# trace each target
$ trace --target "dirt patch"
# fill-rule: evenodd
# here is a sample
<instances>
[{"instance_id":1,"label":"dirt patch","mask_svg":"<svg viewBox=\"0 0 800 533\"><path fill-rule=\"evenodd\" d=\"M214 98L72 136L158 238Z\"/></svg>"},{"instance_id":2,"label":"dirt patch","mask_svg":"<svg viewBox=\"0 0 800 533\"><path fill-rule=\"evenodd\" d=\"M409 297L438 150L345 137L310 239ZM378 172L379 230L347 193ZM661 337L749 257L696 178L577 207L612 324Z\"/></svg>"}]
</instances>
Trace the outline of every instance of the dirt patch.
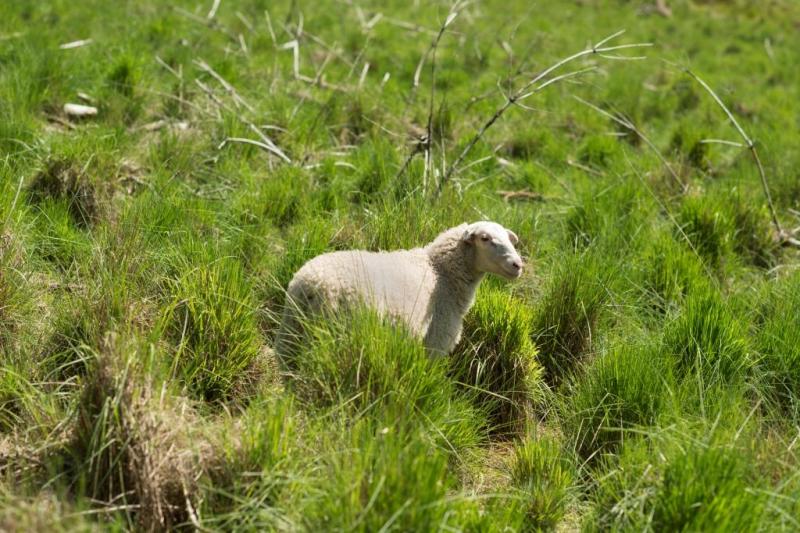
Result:
<instances>
[{"instance_id":1,"label":"dirt patch","mask_svg":"<svg viewBox=\"0 0 800 533\"><path fill-rule=\"evenodd\" d=\"M35 203L40 203L48 200L67 201L71 219L80 227L89 227L99 220L101 213L101 197L103 193L94 181L88 175L85 168L70 160L61 158L48 161L44 169L37 173L28 189L31 200Z\"/></svg>"}]
</instances>

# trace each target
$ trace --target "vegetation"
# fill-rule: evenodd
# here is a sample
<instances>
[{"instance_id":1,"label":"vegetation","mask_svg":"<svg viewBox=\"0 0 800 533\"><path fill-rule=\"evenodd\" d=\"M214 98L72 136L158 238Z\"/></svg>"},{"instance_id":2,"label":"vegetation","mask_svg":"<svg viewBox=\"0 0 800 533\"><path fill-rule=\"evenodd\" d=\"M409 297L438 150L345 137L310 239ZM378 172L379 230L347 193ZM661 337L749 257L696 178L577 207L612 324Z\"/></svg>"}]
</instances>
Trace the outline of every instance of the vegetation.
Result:
<instances>
[{"instance_id":1,"label":"vegetation","mask_svg":"<svg viewBox=\"0 0 800 533\"><path fill-rule=\"evenodd\" d=\"M0 530L489 531L587 530L796 531L800 528L800 281L797 248L785 245L800 216L800 137L799 4L791 0L575 0L447 2L195 0L121 2L5 0L0 12ZM327 250L419 247L453 224L491 218L517 232L527 265L520 281L485 280L454 355L433 360L404 329L363 308L327 321L309 316L290 361L278 359L273 348L286 285L304 261ZM751 151L712 96L686 68L712 88L756 145L771 194L780 235ZM97 114L76 117L64 104L92 106Z\"/></svg>"}]
</instances>

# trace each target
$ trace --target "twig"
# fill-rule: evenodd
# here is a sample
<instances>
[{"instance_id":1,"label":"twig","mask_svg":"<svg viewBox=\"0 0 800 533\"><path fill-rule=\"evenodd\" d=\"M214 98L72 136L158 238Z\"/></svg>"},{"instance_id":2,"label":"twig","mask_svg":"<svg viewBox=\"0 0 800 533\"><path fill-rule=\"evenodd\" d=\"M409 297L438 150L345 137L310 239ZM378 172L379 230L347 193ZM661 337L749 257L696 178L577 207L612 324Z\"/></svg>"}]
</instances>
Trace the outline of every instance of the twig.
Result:
<instances>
[{"instance_id":1,"label":"twig","mask_svg":"<svg viewBox=\"0 0 800 533\"><path fill-rule=\"evenodd\" d=\"M173 5L173 10L179 14L191 20L209 28L221 32L235 42L237 40L237 36L232 32L218 23L216 20L204 18L182 8Z\"/></svg>"},{"instance_id":2,"label":"twig","mask_svg":"<svg viewBox=\"0 0 800 533\"><path fill-rule=\"evenodd\" d=\"M226 144L234 142L236 143L251 144L279 157L288 163L292 163L284 153L265 143L244 137L228 137L217 146L217 150L222 150Z\"/></svg>"},{"instance_id":3,"label":"twig","mask_svg":"<svg viewBox=\"0 0 800 533\"><path fill-rule=\"evenodd\" d=\"M431 36L435 36L437 32L428 28L408 22L398 19L384 16L381 20L383 20L392 25L411 31L418 33L423 33L427 34Z\"/></svg>"},{"instance_id":4,"label":"twig","mask_svg":"<svg viewBox=\"0 0 800 533\"><path fill-rule=\"evenodd\" d=\"M540 201L544 200L543 194L526 190L513 191L499 190L495 192L502 196L505 202L515 199L519 199L535 201Z\"/></svg>"},{"instance_id":5,"label":"twig","mask_svg":"<svg viewBox=\"0 0 800 533\"><path fill-rule=\"evenodd\" d=\"M428 178L433 175L432 153L431 151L433 140L433 119L435 100L436 70L436 56L439 43L448 26L453 22L458 15L458 9L461 3L457 1L451 8L449 13L432 44L431 53L431 68L430 91L429 110L426 129L425 158L426 163L423 178L423 194L427 194L427 188Z\"/></svg>"},{"instance_id":6,"label":"twig","mask_svg":"<svg viewBox=\"0 0 800 533\"><path fill-rule=\"evenodd\" d=\"M210 66L203 59L192 61L202 70L206 72L219 82L223 87L231 96L234 102L237 106L241 105L251 112L255 112L254 108L242 98L233 86L220 75Z\"/></svg>"},{"instance_id":7,"label":"twig","mask_svg":"<svg viewBox=\"0 0 800 533\"><path fill-rule=\"evenodd\" d=\"M200 68L209 74L220 83L229 94L237 107L240 104L251 112L255 112L254 108L247 103L239 94L234 87L203 60L195 60L194 63ZM240 120L244 123L262 139L262 144L268 147L268 151L276 155L287 163L291 163L291 159L260 129L252 122L243 116L237 115ZM219 107L225 109L224 105L214 94L208 87L198 80L194 81L206 92Z\"/></svg>"},{"instance_id":8,"label":"twig","mask_svg":"<svg viewBox=\"0 0 800 533\"><path fill-rule=\"evenodd\" d=\"M218 150L223 148L228 142L235 142L249 144L259 147L278 157L287 163L291 163L291 159L270 140L267 137L264 142L254 140L246 138L232 137L228 137L218 146ZM255 133L259 133L257 129Z\"/></svg>"},{"instance_id":9,"label":"twig","mask_svg":"<svg viewBox=\"0 0 800 533\"><path fill-rule=\"evenodd\" d=\"M182 75L167 63L159 56L155 54L155 59L157 63L168 71L181 81L183 81Z\"/></svg>"},{"instance_id":10,"label":"twig","mask_svg":"<svg viewBox=\"0 0 800 533\"><path fill-rule=\"evenodd\" d=\"M703 139L699 141L702 144L719 144L741 148L746 148L746 145L738 142L719 139Z\"/></svg>"},{"instance_id":11,"label":"twig","mask_svg":"<svg viewBox=\"0 0 800 533\"><path fill-rule=\"evenodd\" d=\"M577 168L591 174L599 176L605 176L605 174L601 171L583 164L577 162L567 157L566 161L567 165Z\"/></svg>"},{"instance_id":12,"label":"twig","mask_svg":"<svg viewBox=\"0 0 800 533\"><path fill-rule=\"evenodd\" d=\"M672 11L666 3L666 0L656 0L656 4L655 9L659 14L669 19L672 15Z\"/></svg>"},{"instance_id":13,"label":"twig","mask_svg":"<svg viewBox=\"0 0 800 533\"><path fill-rule=\"evenodd\" d=\"M440 27L429 47L421 57L413 77L413 92L419 85L422 69L429 55L432 55L431 66L430 96L429 111L426 128L426 134L419 139L413 150L406 159L394 179L399 179L407 169L414 157L421 152L425 154L425 163L423 179L423 192L427 193L428 177L432 170L431 148L433 136L432 130L435 94L436 58L436 53L439 43L447 28L456 18L461 4L460 0L453 4L445 20Z\"/></svg>"},{"instance_id":14,"label":"twig","mask_svg":"<svg viewBox=\"0 0 800 533\"><path fill-rule=\"evenodd\" d=\"M193 79L198 86L212 101L217 107L217 118L221 118L220 111L222 109L226 109L225 105L209 87L198 79Z\"/></svg>"},{"instance_id":15,"label":"twig","mask_svg":"<svg viewBox=\"0 0 800 533\"><path fill-rule=\"evenodd\" d=\"M749 150L758 170L762 186L769 208L773 224L776 230L778 239L782 244L798 245L792 235L784 231L780 224L771 196L767 179L764 169L753 140L747 134L738 122L730 110L708 84L688 68L682 69L703 87L712 97L727 116L744 141L745 145Z\"/></svg>"},{"instance_id":16,"label":"twig","mask_svg":"<svg viewBox=\"0 0 800 533\"><path fill-rule=\"evenodd\" d=\"M235 10L235 16L243 23L250 33L254 33L254 28L253 24L244 14L237 10L236 12Z\"/></svg>"},{"instance_id":17,"label":"twig","mask_svg":"<svg viewBox=\"0 0 800 533\"><path fill-rule=\"evenodd\" d=\"M88 39L83 39L70 42L62 44L58 47L62 50L67 50L81 47L90 44L94 41L90 38L86 38Z\"/></svg>"},{"instance_id":18,"label":"twig","mask_svg":"<svg viewBox=\"0 0 800 533\"><path fill-rule=\"evenodd\" d=\"M55 115L47 114L45 116L47 120L58 124L67 128L68 129L72 130L76 129L76 125Z\"/></svg>"},{"instance_id":19,"label":"twig","mask_svg":"<svg viewBox=\"0 0 800 533\"><path fill-rule=\"evenodd\" d=\"M243 116L237 114L237 118L246 125L262 139L259 145L264 145L269 152L274 154L287 163L291 163L291 159L259 128L252 122ZM199 80L195 79L195 83L207 94L217 107L217 111L223 110L235 114L234 110L231 109L222 102L210 88ZM224 146L224 140L220 147Z\"/></svg>"},{"instance_id":20,"label":"twig","mask_svg":"<svg viewBox=\"0 0 800 533\"><path fill-rule=\"evenodd\" d=\"M594 45L559 61L543 71L528 82L510 96L506 96L506 101L487 121L472 138L448 169L439 183L438 191L440 194L444 186L469 153L486 132L509 108L520 100L530 97L554 82L576 75L582 71L571 73L546 81L542 85L537 85L553 72L570 62L585 56L603 54L608 52L626 49L648 47L653 45L649 43L641 43L611 46L604 46L610 41L624 34L624 29L600 41Z\"/></svg>"},{"instance_id":21,"label":"twig","mask_svg":"<svg viewBox=\"0 0 800 533\"><path fill-rule=\"evenodd\" d=\"M572 96L578 101L610 119L620 125L636 134L655 154L684 193L687 191L687 186L681 179L654 143L626 117L610 113L577 96Z\"/></svg>"},{"instance_id":22,"label":"twig","mask_svg":"<svg viewBox=\"0 0 800 533\"><path fill-rule=\"evenodd\" d=\"M212 20L215 16L219 7L220 3L221 0L214 0L211 8L209 12L206 17L209 21Z\"/></svg>"},{"instance_id":23,"label":"twig","mask_svg":"<svg viewBox=\"0 0 800 533\"><path fill-rule=\"evenodd\" d=\"M409 154L404 161L395 177L395 180L399 179L405 172L416 155L424 151L426 146L429 142L425 135L419 137L417 141L414 145L414 148Z\"/></svg>"}]
</instances>

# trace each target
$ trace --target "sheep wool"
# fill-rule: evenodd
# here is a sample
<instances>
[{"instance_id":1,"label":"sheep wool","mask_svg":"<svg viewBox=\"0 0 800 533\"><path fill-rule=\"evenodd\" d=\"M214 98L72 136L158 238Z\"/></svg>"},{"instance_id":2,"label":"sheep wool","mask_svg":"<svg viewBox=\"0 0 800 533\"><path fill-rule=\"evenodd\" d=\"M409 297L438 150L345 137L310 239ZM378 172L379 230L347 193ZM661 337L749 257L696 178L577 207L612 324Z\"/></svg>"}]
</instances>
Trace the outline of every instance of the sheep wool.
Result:
<instances>
[{"instance_id":1,"label":"sheep wool","mask_svg":"<svg viewBox=\"0 0 800 533\"><path fill-rule=\"evenodd\" d=\"M470 225L464 224L445 231L423 248L385 252L373 252L357 250L326 253L312 259L299 269L287 287L288 298L281 329L285 331L297 327L297 314L340 309L348 304L361 303L394 320L402 320L412 333L422 339L428 351L433 355L449 354L460 339L463 319L473 303L477 289L486 272L493 272L509 278L518 278L523 264L512 244L517 236L496 223L479 222Z\"/></svg>"}]
</instances>

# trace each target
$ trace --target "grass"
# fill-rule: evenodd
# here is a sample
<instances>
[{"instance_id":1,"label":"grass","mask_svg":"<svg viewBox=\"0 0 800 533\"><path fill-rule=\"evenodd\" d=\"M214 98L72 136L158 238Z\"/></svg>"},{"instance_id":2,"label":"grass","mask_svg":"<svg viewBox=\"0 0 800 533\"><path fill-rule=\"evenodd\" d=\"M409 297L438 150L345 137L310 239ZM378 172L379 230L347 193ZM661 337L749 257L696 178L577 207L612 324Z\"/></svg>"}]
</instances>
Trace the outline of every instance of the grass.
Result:
<instances>
[{"instance_id":1,"label":"grass","mask_svg":"<svg viewBox=\"0 0 800 533\"><path fill-rule=\"evenodd\" d=\"M748 148L704 140L740 140L716 102L682 67L702 76L757 144L782 228L798 226L800 149L797 3L673 0L670 18L643 1L526 2L420 3L321 0L313 9L301 2L249 0L214 2L6 1L0 14L0 529L326 531L690 530L797 531L800 506L796 441L800 419L800 285L797 250L780 246ZM357 248L376 250L422 246L447 227L488 218L516 231L527 269L516 283L487 277L464 324L463 340L452 356L430 361L420 342L367 310L304 323L291 366L278 366L273 350L288 281L303 262L324 251ZM615 50L614 55L646 55L646 60L618 61L588 52L552 74L588 69L511 105L506 98L551 65L624 28L611 44L653 43L653 47ZM64 114L64 103L94 105L98 115L78 120ZM452 10L454 14L436 48L434 81L429 46ZM430 119L432 137L427 162L423 139ZM497 120L469 145L500 108Z\"/></svg>"},{"instance_id":2,"label":"grass","mask_svg":"<svg viewBox=\"0 0 800 533\"><path fill-rule=\"evenodd\" d=\"M257 324L254 304L251 300L252 288L247 284L240 265L223 257L210 264L194 267L182 262L174 268L183 274L168 288L172 301L163 314L165 334L176 346L172 371L173 375L179 376L188 389L204 400L211 402L232 399L235 390L240 398L247 396L240 384L248 379L269 381L270 376L249 376L259 370L257 360L262 349L262 340Z\"/></svg>"},{"instance_id":3,"label":"grass","mask_svg":"<svg viewBox=\"0 0 800 533\"><path fill-rule=\"evenodd\" d=\"M532 321L533 339L540 351L540 359L545 370L545 377L550 383L558 384L580 367L581 362L591 355L594 330L603 309L603 305L607 296L605 292L603 266L597 263L597 257L589 254L566 255L563 262L556 267Z\"/></svg>"},{"instance_id":4,"label":"grass","mask_svg":"<svg viewBox=\"0 0 800 533\"><path fill-rule=\"evenodd\" d=\"M676 429L649 435L650 444L637 440L625 447L599 483L593 499L593 529L716 530L738 529L755 530L767 523L776 528L781 522L770 517L768 506L769 496L760 486L761 482L756 471L755 452L737 440L736 430L711 426Z\"/></svg>"},{"instance_id":5,"label":"grass","mask_svg":"<svg viewBox=\"0 0 800 533\"><path fill-rule=\"evenodd\" d=\"M451 356L451 376L467 390L478 406L488 414L491 432L497 434L519 434L526 429L527 422L537 404L543 400L542 369L539 364L530 326L532 319L531 313L524 303L513 298L497 289L481 291L473 308L465 319L463 339Z\"/></svg>"},{"instance_id":6,"label":"grass","mask_svg":"<svg viewBox=\"0 0 800 533\"><path fill-rule=\"evenodd\" d=\"M614 454L627 439L635 438L638 430L658 423L660 418L671 413L676 384L671 372L662 355L645 341L639 344L630 344L617 347L594 360L581 378L573 381L563 399L561 410L562 426L566 440L581 458L588 461L595 460L606 454Z\"/></svg>"},{"instance_id":7,"label":"grass","mask_svg":"<svg viewBox=\"0 0 800 533\"><path fill-rule=\"evenodd\" d=\"M525 510L524 529L531 531L549 530L556 527L563 518L569 505L575 479L575 468L568 455L560 447L558 441L546 437L535 440L525 441L517 448L511 474L512 481L521 491L522 505Z\"/></svg>"}]
</instances>

